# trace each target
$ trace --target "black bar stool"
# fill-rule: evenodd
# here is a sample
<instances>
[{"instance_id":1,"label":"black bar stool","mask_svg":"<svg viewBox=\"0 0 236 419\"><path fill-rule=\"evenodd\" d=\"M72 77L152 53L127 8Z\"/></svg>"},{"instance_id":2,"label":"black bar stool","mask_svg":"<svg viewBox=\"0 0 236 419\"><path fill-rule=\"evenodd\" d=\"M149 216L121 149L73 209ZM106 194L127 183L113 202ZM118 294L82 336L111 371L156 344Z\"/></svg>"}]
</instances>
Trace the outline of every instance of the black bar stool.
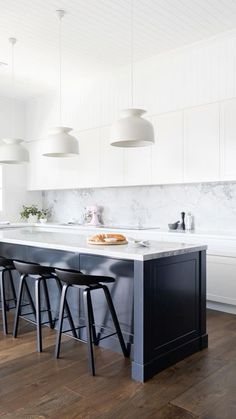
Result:
<instances>
[{"instance_id":1,"label":"black bar stool","mask_svg":"<svg viewBox=\"0 0 236 419\"><path fill-rule=\"evenodd\" d=\"M90 370L92 375L95 376L95 369L93 351L93 344L98 345L99 341L110 336L117 334L121 347L123 353L125 357L129 356L123 337L115 310L108 287L103 283L111 283L115 281L114 278L103 276L85 275L78 271L58 269L55 269L56 274L60 280L64 283L61 297L59 315L59 320L55 352L55 357L59 359L60 353L61 339L64 314L64 309L66 302L66 295L69 287L83 288L83 297L85 316L85 326L81 326L76 329L79 329L86 326L87 338L87 342L89 365ZM112 318L116 332L102 338L99 338L96 334L91 296L91 292L98 289L103 289L105 296ZM77 340L83 340L76 337Z\"/></svg>"},{"instance_id":2,"label":"black bar stool","mask_svg":"<svg viewBox=\"0 0 236 419\"><path fill-rule=\"evenodd\" d=\"M35 321L28 320L36 325L37 329L37 351L42 353L42 333L41 326L44 324L49 324L51 329L53 329L55 325L55 318L53 321L52 316L47 283L47 279L54 278L61 294L62 286L55 274L54 268L45 266L36 263L17 261L13 261L16 270L20 273L20 281L18 293L13 335L16 339L18 331L19 317L27 318L24 317L33 313L35 317ZM27 284L27 277L35 281L35 305ZM66 307L68 319L72 328L74 336L76 336L74 325L69 309L68 304ZM46 310L41 310L41 282L43 287L45 298ZM21 308L27 305L31 305L32 312L21 315ZM41 313L46 311L48 315L48 321L42 323L41 318ZM24 287L28 298L28 304L22 304L23 293Z\"/></svg>"},{"instance_id":3,"label":"black bar stool","mask_svg":"<svg viewBox=\"0 0 236 419\"><path fill-rule=\"evenodd\" d=\"M3 331L5 335L8 333L7 315L7 311L8 311L15 308L17 302L16 293L15 289L12 275L12 271L16 269L15 268L12 260L0 256L0 283L1 301L1 305L3 325ZM8 283L11 291L12 298L6 298L6 287ZM14 306L12 307L8 304L14 301ZM8 274L7 276L5 275Z\"/></svg>"}]
</instances>

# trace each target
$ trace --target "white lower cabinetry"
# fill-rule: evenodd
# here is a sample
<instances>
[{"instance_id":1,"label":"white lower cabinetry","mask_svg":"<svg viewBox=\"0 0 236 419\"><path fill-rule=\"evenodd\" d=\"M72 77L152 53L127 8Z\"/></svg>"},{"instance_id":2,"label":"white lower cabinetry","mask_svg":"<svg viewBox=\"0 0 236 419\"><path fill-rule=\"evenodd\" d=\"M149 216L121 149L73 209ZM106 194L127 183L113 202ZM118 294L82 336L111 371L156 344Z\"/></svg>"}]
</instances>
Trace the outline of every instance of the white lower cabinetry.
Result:
<instances>
[{"instance_id":1,"label":"white lower cabinetry","mask_svg":"<svg viewBox=\"0 0 236 419\"><path fill-rule=\"evenodd\" d=\"M232 257L218 256L208 255L207 260L207 300L225 304L236 305L236 258Z\"/></svg>"},{"instance_id":2,"label":"white lower cabinetry","mask_svg":"<svg viewBox=\"0 0 236 419\"><path fill-rule=\"evenodd\" d=\"M212 237L202 236L199 234L183 234L175 232L177 233L162 233L162 239L166 241L200 244L204 244L208 245L207 256L207 304L209 308L236 314L236 241L231 237L228 239L220 236ZM157 241L160 237L156 237Z\"/></svg>"}]
</instances>

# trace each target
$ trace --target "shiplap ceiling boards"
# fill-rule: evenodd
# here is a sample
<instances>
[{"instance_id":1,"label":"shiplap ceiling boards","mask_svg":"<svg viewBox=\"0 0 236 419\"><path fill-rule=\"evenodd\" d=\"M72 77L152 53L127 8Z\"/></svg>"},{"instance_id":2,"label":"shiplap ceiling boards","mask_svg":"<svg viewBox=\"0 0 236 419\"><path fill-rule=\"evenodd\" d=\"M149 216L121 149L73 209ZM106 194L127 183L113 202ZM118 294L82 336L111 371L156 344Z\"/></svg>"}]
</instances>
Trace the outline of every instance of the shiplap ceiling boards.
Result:
<instances>
[{"instance_id":1,"label":"shiplap ceiling boards","mask_svg":"<svg viewBox=\"0 0 236 419\"><path fill-rule=\"evenodd\" d=\"M65 23L63 39L63 47L65 56L64 77L73 84L80 74L80 78L87 78L102 72L110 72L120 66L127 65L129 54L128 44L130 29L129 10L129 2L125 0L62 0L58 3L54 0L0 0L1 11L0 18L0 61L8 62L8 47L6 39L13 34L20 40L16 58L17 62L18 77L21 81L18 95L27 96L42 93L44 88L55 88L55 63L57 59L57 45L55 35L57 28L57 20L53 15L53 11L59 7L68 10L68 16ZM140 60L148 57L216 34L236 27L236 1L232 0L135 0L135 20L134 24L138 29L135 38L134 52L135 60ZM2 92L6 89L6 73L5 69L0 69L0 88Z\"/></svg>"}]
</instances>

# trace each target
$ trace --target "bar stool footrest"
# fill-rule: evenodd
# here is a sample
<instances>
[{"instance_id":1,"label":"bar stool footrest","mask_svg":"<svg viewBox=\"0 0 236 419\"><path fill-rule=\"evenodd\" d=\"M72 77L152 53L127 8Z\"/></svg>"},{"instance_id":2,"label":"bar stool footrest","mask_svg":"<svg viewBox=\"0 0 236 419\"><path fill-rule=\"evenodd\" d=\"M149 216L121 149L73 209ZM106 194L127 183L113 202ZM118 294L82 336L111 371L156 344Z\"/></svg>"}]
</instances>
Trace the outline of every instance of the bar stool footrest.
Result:
<instances>
[{"instance_id":1,"label":"bar stool footrest","mask_svg":"<svg viewBox=\"0 0 236 419\"><path fill-rule=\"evenodd\" d=\"M85 325L83 326L76 327L73 329L64 330L60 333L64 334L63 333L65 334L73 330L79 330L86 327Z\"/></svg>"},{"instance_id":2,"label":"bar stool footrest","mask_svg":"<svg viewBox=\"0 0 236 419\"><path fill-rule=\"evenodd\" d=\"M98 344L100 341L112 336L117 335L117 333L115 332L113 333L112 333L103 337L97 339Z\"/></svg>"},{"instance_id":3,"label":"bar stool footrest","mask_svg":"<svg viewBox=\"0 0 236 419\"><path fill-rule=\"evenodd\" d=\"M26 321L31 323L35 325L37 324L37 322L33 320L27 318L24 316L31 314L36 314L32 312L33 313L26 313L22 315L19 315L19 318L26 320ZM41 325L50 324L50 322L48 321L44 322L41 322Z\"/></svg>"}]
</instances>

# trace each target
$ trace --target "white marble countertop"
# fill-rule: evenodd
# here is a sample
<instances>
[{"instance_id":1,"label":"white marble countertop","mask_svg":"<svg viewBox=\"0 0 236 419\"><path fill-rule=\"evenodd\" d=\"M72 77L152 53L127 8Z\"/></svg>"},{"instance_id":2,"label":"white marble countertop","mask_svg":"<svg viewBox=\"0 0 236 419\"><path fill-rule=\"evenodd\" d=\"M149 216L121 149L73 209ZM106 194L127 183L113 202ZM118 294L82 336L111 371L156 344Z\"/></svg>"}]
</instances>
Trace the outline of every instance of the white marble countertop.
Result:
<instances>
[{"instance_id":1,"label":"white marble countertop","mask_svg":"<svg viewBox=\"0 0 236 419\"><path fill-rule=\"evenodd\" d=\"M0 224L0 231L4 229L20 228L25 227L37 227L43 230L48 229L56 229L70 231L80 231L84 233L91 231L103 232L107 231L114 232L123 232L132 236L137 234L142 235L142 233L148 234L150 238L158 233L162 234L166 234L173 237L179 236L183 237L212 238L229 239L236 240L236 230L215 230L217 231L209 230L194 230L190 231L176 230L170 230L166 228L159 227L145 228L122 227L117 226L112 228L101 226L95 226L76 224L62 223L58 223L48 222L44 224L42 223L30 224L26 222L15 222L8 224Z\"/></svg>"},{"instance_id":2,"label":"white marble countertop","mask_svg":"<svg viewBox=\"0 0 236 419\"><path fill-rule=\"evenodd\" d=\"M23 228L8 228L0 230L0 242L38 247L59 250L89 254L93 254L122 259L137 260L142 261L171 256L194 252L195 251L205 250L208 247L204 245L196 245L181 243L173 243L165 241L158 241L150 240L150 247L134 247L134 245L130 243L125 245L89 245L87 242L87 237L91 234L83 234L67 231L48 231L45 227L39 228L34 226L21 227Z\"/></svg>"},{"instance_id":3,"label":"white marble countertop","mask_svg":"<svg viewBox=\"0 0 236 419\"><path fill-rule=\"evenodd\" d=\"M115 227L111 229L109 227L99 226L98 227L94 226L75 224L68 224L52 223L40 224L38 223L33 226L37 226L41 228L47 228L67 230L77 230L84 231L88 230L92 231L94 230L99 231L124 232L127 234L134 235L137 233L142 236L142 233L149 234L150 238L158 233L162 234L166 234L174 237L179 235L187 237L208 238L213 238L229 239L236 240L236 230L190 230L192 231L184 230L170 230L167 228L159 227L145 228L121 227ZM27 226L27 224L16 223L14 226Z\"/></svg>"}]
</instances>

